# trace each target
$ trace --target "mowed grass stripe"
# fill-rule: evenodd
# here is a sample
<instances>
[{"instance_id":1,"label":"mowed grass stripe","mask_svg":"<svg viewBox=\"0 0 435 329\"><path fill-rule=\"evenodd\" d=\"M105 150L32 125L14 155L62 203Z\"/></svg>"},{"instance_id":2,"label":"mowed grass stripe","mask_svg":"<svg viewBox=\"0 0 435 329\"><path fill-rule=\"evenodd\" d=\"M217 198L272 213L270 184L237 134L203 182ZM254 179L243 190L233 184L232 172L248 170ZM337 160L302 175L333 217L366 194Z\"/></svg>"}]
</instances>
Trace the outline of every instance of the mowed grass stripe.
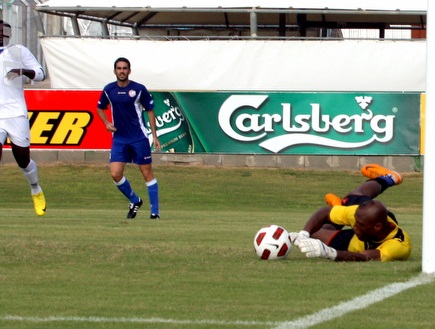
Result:
<instances>
[{"instance_id":1,"label":"mowed grass stripe","mask_svg":"<svg viewBox=\"0 0 435 329\"><path fill-rule=\"evenodd\" d=\"M88 317L72 317L50 316L45 318L37 317L26 317L10 315L4 316L0 320L11 321L36 323L41 322L85 322L108 323L158 323L178 325L212 325L229 326L233 327L238 326L247 326L251 327L258 326L277 326L273 329L305 329L313 326L345 315L350 312L360 310L375 303L379 302L398 294L408 289L433 282L435 279L435 275L428 275L422 274L406 282L396 283L380 288L346 302L337 305L296 320L282 323L272 322L240 321L231 321L231 322L215 320L184 320L153 318L110 318L94 316Z\"/></svg>"},{"instance_id":2,"label":"mowed grass stripe","mask_svg":"<svg viewBox=\"0 0 435 329\"><path fill-rule=\"evenodd\" d=\"M0 179L4 188L0 189L0 328L5 329L73 329L79 327L89 329L205 329L229 328L237 323L241 326L266 329L299 319L397 282L406 282L421 272L422 190L422 173L405 173L404 183L383 193L380 198L396 215L400 223L412 236L414 248L411 258L405 262L382 263L376 262L344 264L321 259L308 259L294 247L286 261L272 262L259 260L254 251L253 238L261 227L272 224L281 225L289 231L299 230L313 211L324 205L324 194L331 192L342 195L366 179L358 172L269 169L164 166L154 168L160 187L162 220L149 220L149 209L145 201L135 221L126 221L128 202L114 186L106 165L39 165L41 181L48 203L47 213L42 219L35 215L28 185L19 169L11 165L1 166ZM424 329L435 323L435 314L431 308L435 303L435 283L401 292L407 298L391 298L368 307L362 312L352 312L321 324L322 329L335 329L343 326L343 320L349 328L360 328L361 323L371 328L382 329L401 327ZM181 323L67 322L32 322L5 320L6 316L39 319L54 317L65 319L173 319ZM146 200L146 187L136 166L127 166L126 174L136 191Z\"/></svg>"}]
</instances>

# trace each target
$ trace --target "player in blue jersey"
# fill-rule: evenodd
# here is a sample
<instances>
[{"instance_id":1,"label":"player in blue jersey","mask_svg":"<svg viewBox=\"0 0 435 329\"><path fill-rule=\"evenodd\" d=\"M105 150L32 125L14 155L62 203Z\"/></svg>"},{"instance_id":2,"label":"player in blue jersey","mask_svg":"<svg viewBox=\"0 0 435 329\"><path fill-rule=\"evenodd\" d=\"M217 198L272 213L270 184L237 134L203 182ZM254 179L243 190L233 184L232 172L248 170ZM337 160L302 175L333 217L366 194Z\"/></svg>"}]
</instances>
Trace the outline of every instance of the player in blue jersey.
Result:
<instances>
[{"instance_id":1,"label":"player in blue jersey","mask_svg":"<svg viewBox=\"0 0 435 329\"><path fill-rule=\"evenodd\" d=\"M145 86L129 79L131 71L131 66L128 59L121 57L114 62L114 72L117 80L105 86L99 100L97 110L98 115L105 125L106 129L113 134L112 145L110 157L110 169L112 178L117 187L130 201L127 218L135 218L138 211L144 202L133 190L128 180L124 175L125 164L133 162L138 165L147 186L151 214L150 219L160 219L159 207L158 184L153 172L152 165L151 149L148 137L148 131L143 118L143 111L147 112L151 132L155 149L160 150L161 146L157 136L156 120L154 112L154 99ZM106 114L109 104L111 109L111 122Z\"/></svg>"}]
</instances>

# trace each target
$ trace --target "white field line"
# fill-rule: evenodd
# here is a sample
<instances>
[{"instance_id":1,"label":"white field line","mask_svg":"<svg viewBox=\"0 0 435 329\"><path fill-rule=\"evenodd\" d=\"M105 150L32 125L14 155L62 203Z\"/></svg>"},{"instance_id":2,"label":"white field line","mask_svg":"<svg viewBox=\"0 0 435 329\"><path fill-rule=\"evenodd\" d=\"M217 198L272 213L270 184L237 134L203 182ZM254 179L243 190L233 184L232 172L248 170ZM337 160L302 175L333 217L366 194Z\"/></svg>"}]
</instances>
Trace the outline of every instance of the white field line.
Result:
<instances>
[{"instance_id":1,"label":"white field line","mask_svg":"<svg viewBox=\"0 0 435 329\"><path fill-rule=\"evenodd\" d=\"M364 308L400 293L401 292L420 285L431 283L435 278L435 276L431 276L426 274L421 274L406 282L400 283L394 283L372 291L364 295L355 298L347 302L344 302L332 307L324 309L316 313L300 318L296 320L282 323L273 329L300 329L307 328L342 316L353 311L359 310Z\"/></svg>"},{"instance_id":2,"label":"white field line","mask_svg":"<svg viewBox=\"0 0 435 329\"><path fill-rule=\"evenodd\" d=\"M35 323L50 322L78 322L101 323L149 323L153 324L162 323L177 325L215 325L236 327L237 326L247 326L251 327L258 326L275 326L280 324L282 322L269 322L247 321L229 321L207 320L181 320L158 318L126 318L122 317L118 318L100 317L62 317L58 316L40 317L26 317L20 316L8 315L0 318L0 321L11 321Z\"/></svg>"},{"instance_id":3,"label":"white field line","mask_svg":"<svg viewBox=\"0 0 435 329\"><path fill-rule=\"evenodd\" d=\"M247 326L251 327L258 326L274 326L274 329L301 329L310 327L342 316L350 312L364 308L397 294L403 291L423 284L428 284L435 280L435 276L420 274L420 275L406 282L400 283L394 283L379 289L372 291L367 294L339 304L333 307L325 309L311 315L306 316L293 321L285 322L269 322L247 321L228 321L206 320L181 320L157 318L130 318L122 317L118 318L98 317L64 317L60 316L38 317L27 317L11 315L0 317L0 321L11 321L37 323L46 322L77 322L108 323L164 323L176 325L203 325L240 326Z\"/></svg>"}]
</instances>

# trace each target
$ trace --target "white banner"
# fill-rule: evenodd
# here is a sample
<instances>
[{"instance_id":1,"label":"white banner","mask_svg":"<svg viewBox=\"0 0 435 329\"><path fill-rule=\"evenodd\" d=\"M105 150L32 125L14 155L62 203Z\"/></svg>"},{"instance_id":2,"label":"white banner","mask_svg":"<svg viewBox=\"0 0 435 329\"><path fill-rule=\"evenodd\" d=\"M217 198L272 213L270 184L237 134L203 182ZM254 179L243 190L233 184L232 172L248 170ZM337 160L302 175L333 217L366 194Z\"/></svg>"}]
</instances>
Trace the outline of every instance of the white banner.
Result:
<instances>
[{"instance_id":1,"label":"white banner","mask_svg":"<svg viewBox=\"0 0 435 329\"><path fill-rule=\"evenodd\" d=\"M56 9L75 8L136 8L140 9L145 8L209 8L293 8L316 9L360 10L390 10L394 11L399 10L426 10L427 5L425 0L397 0L393 1L389 0L363 0L359 1L339 0L311 0L308 2L305 0L209 0L205 1L201 0L134 0L105 0L104 2L100 0L49 0L37 6L40 7L50 7Z\"/></svg>"},{"instance_id":2,"label":"white banner","mask_svg":"<svg viewBox=\"0 0 435 329\"><path fill-rule=\"evenodd\" d=\"M341 41L243 41L239 40L221 41L188 41L119 40L58 38L45 37L41 41L53 88L60 89L100 89L109 82L115 80L113 72L113 64L117 57L126 57L131 61L132 69L131 79L143 83L151 90L174 91L214 91L218 90L295 91L410 91L420 92L425 91L426 41L351 40Z\"/></svg>"}]
</instances>

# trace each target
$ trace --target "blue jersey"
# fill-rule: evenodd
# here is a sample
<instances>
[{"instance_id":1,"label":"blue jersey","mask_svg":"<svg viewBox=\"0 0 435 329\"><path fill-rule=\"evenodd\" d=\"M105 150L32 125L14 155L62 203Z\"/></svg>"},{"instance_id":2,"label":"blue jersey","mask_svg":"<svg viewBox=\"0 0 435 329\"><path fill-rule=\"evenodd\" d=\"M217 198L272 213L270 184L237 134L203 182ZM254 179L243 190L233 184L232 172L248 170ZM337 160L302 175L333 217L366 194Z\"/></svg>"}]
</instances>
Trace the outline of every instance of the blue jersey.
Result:
<instances>
[{"instance_id":1,"label":"blue jersey","mask_svg":"<svg viewBox=\"0 0 435 329\"><path fill-rule=\"evenodd\" d=\"M130 80L128 87L119 87L116 81L105 86L98 102L98 108L103 110L107 109L110 102L113 123L117 130L113 134L113 139L121 141L125 143L133 143L137 141L148 137L147 129L143 117L143 110L149 111L154 109L154 103L153 98L144 85L138 83Z\"/></svg>"}]
</instances>

